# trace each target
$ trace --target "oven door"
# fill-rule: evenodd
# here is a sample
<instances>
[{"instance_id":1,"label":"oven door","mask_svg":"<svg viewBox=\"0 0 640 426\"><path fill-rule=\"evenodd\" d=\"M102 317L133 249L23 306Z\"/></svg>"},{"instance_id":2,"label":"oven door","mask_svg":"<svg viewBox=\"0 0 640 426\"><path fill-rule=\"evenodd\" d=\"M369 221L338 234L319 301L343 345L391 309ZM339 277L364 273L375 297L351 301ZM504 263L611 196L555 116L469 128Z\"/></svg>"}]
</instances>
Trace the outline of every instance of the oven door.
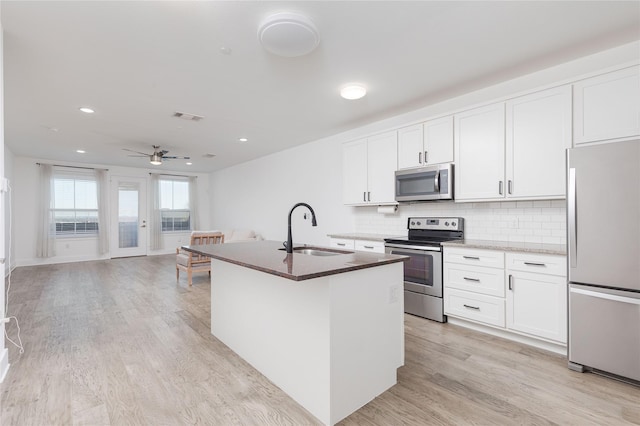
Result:
<instances>
[{"instance_id":1,"label":"oven door","mask_svg":"<svg viewBox=\"0 0 640 426\"><path fill-rule=\"evenodd\" d=\"M439 247L429 247L405 246L398 244L386 244L385 249L386 253L408 256L410 261L404 262L404 287L406 291L424 294L436 297L442 297L442 254Z\"/></svg>"}]
</instances>

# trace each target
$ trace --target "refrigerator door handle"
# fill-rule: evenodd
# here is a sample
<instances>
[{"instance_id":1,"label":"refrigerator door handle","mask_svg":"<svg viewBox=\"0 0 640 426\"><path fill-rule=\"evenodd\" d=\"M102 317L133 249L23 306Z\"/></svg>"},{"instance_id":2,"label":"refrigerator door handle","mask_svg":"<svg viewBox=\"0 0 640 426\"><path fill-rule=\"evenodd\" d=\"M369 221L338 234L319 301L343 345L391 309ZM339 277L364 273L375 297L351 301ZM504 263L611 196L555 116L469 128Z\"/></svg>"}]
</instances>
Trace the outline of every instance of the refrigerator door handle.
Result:
<instances>
[{"instance_id":1,"label":"refrigerator door handle","mask_svg":"<svg viewBox=\"0 0 640 426\"><path fill-rule=\"evenodd\" d=\"M631 304L640 305L640 299L633 298L620 296L611 294L592 291L583 289L571 288L570 291L572 293L582 294L588 296L597 298L610 300L618 302L628 303Z\"/></svg>"},{"instance_id":2,"label":"refrigerator door handle","mask_svg":"<svg viewBox=\"0 0 640 426\"><path fill-rule=\"evenodd\" d=\"M569 254L570 268L577 268L577 218L576 191L575 168L570 168L568 175L568 189L567 199L568 214Z\"/></svg>"}]
</instances>

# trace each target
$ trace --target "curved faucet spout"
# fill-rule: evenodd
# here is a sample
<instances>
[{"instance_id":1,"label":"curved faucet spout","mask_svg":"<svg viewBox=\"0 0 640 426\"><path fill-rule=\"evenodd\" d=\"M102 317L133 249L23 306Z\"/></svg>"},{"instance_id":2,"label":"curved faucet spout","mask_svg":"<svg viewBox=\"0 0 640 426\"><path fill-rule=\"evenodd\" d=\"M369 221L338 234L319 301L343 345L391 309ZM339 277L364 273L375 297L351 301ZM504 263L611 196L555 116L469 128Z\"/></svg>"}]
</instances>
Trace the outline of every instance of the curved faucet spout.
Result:
<instances>
[{"instance_id":1,"label":"curved faucet spout","mask_svg":"<svg viewBox=\"0 0 640 426\"><path fill-rule=\"evenodd\" d=\"M293 246L291 226L291 219L293 211L298 207L301 206L307 207L311 213L312 217L312 226L317 226L317 223L315 213L313 209L309 204L300 202L294 205L291 209L288 216L288 235L286 245L286 253L293 253Z\"/></svg>"}]
</instances>

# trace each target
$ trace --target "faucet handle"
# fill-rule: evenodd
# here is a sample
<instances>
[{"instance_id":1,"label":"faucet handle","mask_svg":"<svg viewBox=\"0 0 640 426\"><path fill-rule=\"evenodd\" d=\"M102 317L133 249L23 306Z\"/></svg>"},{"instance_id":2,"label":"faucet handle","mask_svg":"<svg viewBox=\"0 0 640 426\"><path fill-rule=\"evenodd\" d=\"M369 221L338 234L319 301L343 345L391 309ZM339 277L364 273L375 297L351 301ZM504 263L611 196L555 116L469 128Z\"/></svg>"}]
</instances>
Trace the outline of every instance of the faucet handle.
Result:
<instances>
[{"instance_id":1,"label":"faucet handle","mask_svg":"<svg viewBox=\"0 0 640 426\"><path fill-rule=\"evenodd\" d=\"M285 249L287 248L287 241L284 241L282 244Z\"/></svg>"}]
</instances>

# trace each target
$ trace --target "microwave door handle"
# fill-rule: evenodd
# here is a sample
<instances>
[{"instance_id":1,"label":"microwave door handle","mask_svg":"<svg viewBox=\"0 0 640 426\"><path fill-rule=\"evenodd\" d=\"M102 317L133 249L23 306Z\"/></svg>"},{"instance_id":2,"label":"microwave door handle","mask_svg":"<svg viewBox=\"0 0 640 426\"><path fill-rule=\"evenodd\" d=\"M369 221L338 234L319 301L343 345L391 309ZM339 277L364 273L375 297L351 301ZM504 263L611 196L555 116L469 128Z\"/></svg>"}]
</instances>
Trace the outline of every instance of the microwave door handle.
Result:
<instances>
[{"instance_id":1,"label":"microwave door handle","mask_svg":"<svg viewBox=\"0 0 640 426\"><path fill-rule=\"evenodd\" d=\"M440 191L440 170L436 171L434 182L434 192L439 193Z\"/></svg>"}]
</instances>

